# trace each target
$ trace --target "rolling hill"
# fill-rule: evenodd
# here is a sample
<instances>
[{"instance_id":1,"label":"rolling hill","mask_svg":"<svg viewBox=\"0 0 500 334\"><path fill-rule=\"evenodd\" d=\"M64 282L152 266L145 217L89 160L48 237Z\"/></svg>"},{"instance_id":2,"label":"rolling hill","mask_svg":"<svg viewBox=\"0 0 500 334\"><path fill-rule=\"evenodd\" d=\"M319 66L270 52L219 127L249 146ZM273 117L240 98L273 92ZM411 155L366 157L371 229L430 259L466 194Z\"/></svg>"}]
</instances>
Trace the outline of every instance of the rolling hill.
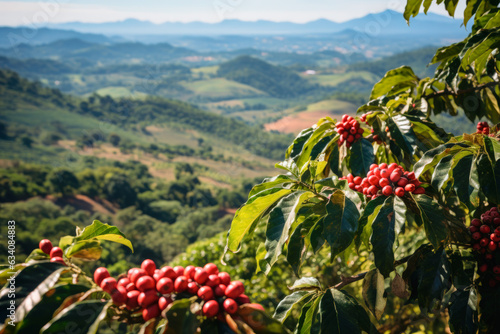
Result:
<instances>
[{"instance_id":1,"label":"rolling hill","mask_svg":"<svg viewBox=\"0 0 500 334\"><path fill-rule=\"evenodd\" d=\"M265 92L272 96L281 98L294 97L308 93L318 87L309 83L291 70L283 67L273 65L255 58L247 56L240 56L240 57L220 65L217 74L221 77L248 85Z\"/></svg>"},{"instance_id":2,"label":"rolling hill","mask_svg":"<svg viewBox=\"0 0 500 334\"><path fill-rule=\"evenodd\" d=\"M280 135L267 132L257 126L250 126L242 122L203 111L187 103L155 97L148 97L143 100L123 99L114 99L109 96L91 96L86 99L79 98L63 94L58 90L45 87L39 83L28 81L18 76L15 72L0 70L0 120L11 126L18 127L21 131L26 128L40 128L40 122L44 117L44 110L50 110L54 121L58 122L57 111L61 112L59 124L63 119L67 126L62 126L59 137L64 137L64 132L68 133L67 139L76 140L100 124L126 131L133 134L131 141L136 141L138 135L136 131L139 126L145 134L148 126L165 126L198 133L200 138L208 137L221 142L228 142L257 155L278 160L290 140L289 136ZM88 124L88 128L82 129L82 124ZM76 129L68 132L68 127ZM148 140L143 138L146 144Z\"/></svg>"}]
</instances>

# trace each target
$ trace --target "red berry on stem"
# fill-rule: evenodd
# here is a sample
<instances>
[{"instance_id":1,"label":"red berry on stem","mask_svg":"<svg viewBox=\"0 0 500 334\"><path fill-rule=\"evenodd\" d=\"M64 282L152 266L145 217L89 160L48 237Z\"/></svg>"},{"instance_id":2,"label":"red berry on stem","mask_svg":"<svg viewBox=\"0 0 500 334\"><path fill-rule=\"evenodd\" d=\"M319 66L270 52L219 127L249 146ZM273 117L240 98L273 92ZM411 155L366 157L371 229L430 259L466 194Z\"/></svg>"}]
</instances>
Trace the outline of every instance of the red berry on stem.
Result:
<instances>
[{"instance_id":1,"label":"red berry on stem","mask_svg":"<svg viewBox=\"0 0 500 334\"><path fill-rule=\"evenodd\" d=\"M139 278L136 283L137 288L142 292L146 291L147 290L154 289L156 285L154 280L152 277L148 276L143 276Z\"/></svg>"},{"instance_id":2,"label":"red berry on stem","mask_svg":"<svg viewBox=\"0 0 500 334\"><path fill-rule=\"evenodd\" d=\"M157 317L160 315L160 309L158 304L156 303L152 305L144 309L143 308L142 314L144 321L147 321Z\"/></svg>"},{"instance_id":3,"label":"red berry on stem","mask_svg":"<svg viewBox=\"0 0 500 334\"><path fill-rule=\"evenodd\" d=\"M63 258L61 257L52 257L50 260L50 262L55 262L65 265L67 264L65 263Z\"/></svg>"},{"instance_id":4,"label":"red berry on stem","mask_svg":"<svg viewBox=\"0 0 500 334\"><path fill-rule=\"evenodd\" d=\"M194 279L198 284L204 284L207 280L209 275L208 274L204 269L199 269L195 272Z\"/></svg>"},{"instance_id":5,"label":"red berry on stem","mask_svg":"<svg viewBox=\"0 0 500 334\"><path fill-rule=\"evenodd\" d=\"M159 293L163 294L167 294L173 292L174 288L174 283L170 278L164 277L163 276L156 284L156 288Z\"/></svg>"},{"instance_id":6,"label":"red berry on stem","mask_svg":"<svg viewBox=\"0 0 500 334\"><path fill-rule=\"evenodd\" d=\"M184 276L185 276L189 279L194 279L194 276L196 271L194 266L190 265L186 267L184 271Z\"/></svg>"},{"instance_id":7,"label":"red berry on stem","mask_svg":"<svg viewBox=\"0 0 500 334\"><path fill-rule=\"evenodd\" d=\"M162 311L167 308L167 306L173 301L169 298L167 298L163 296L161 297L160 297L158 301L158 305L160 309L160 311Z\"/></svg>"},{"instance_id":8,"label":"red berry on stem","mask_svg":"<svg viewBox=\"0 0 500 334\"><path fill-rule=\"evenodd\" d=\"M177 277L174 283L174 288L176 292L182 292L186 290L187 290L188 281L186 277L184 276L180 276L178 277Z\"/></svg>"},{"instance_id":9,"label":"red berry on stem","mask_svg":"<svg viewBox=\"0 0 500 334\"><path fill-rule=\"evenodd\" d=\"M401 187L399 187L395 189L395 194L399 197L403 197L405 193L405 190Z\"/></svg>"},{"instance_id":10,"label":"red berry on stem","mask_svg":"<svg viewBox=\"0 0 500 334\"><path fill-rule=\"evenodd\" d=\"M149 259L147 259L143 261L141 265L141 269L143 269L148 275L153 276L155 272L156 267L155 262Z\"/></svg>"},{"instance_id":11,"label":"red berry on stem","mask_svg":"<svg viewBox=\"0 0 500 334\"><path fill-rule=\"evenodd\" d=\"M493 252L494 251L497 249L497 243L493 242L495 241L490 241L488 245L488 249Z\"/></svg>"},{"instance_id":12,"label":"red berry on stem","mask_svg":"<svg viewBox=\"0 0 500 334\"><path fill-rule=\"evenodd\" d=\"M480 232L476 232L472 234L472 238L475 240L479 240L483 237L482 236Z\"/></svg>"},{"instance_id":13,"label":"red berry on stem","mask_svg":"<svg viewBox=\"0 0 500 334\"><path fill-rule=\"evenodd\" d=\"M115 288L116 290L117 284L116 279L112 277L108 277L104 279L103 279L100 285L101 289L105 291L106 292L111 293Z\"/></svg>"},{"instance_id":14,"label":"red berry on stem","mask_svg":"<svg viewBox=\"0 0 500 334\"><path fill-rule=\"evenodd\" d=\"M211 288L207 286L202 286L198 291L197 293L198 297L204 300L210 300L214 298L214 294L212 288Z\"/></svg>"},{"instance_id":15,"label":"red berry on stem","mask_svg":"<svg viewBox=\"0 0 500 334\"><path fill-rule=\"evenodd\" d=\"M128 309L134 309L138 307L139 306L138 302L138 298L141 293L139 291L135 290L131 291L128 291L127 294L127 300L126 304Z\"/></svg>"},{"instance_id":16,"label":"red berry on stem","mask_svg":"<svg viewBox=\"0 0 500 334\"><path fill-rule=\"evenodd\" d=\"M484 234L489 234L491 230L489 226L485 225L482 225L480 228L480 232Z\"/></svg>"},{"instance_id":17,"label":"red berry on stem","mask_svg":"<svg viewBox=\"0 0 500 334\"><path fill-rule=\"evenodd\" d=\"M393 191L392 187L390 186L385 186L382 190L383 195L388 196L392 195Z\"/></svg>"},{"instance_id":18,"label":"red berry on stem","mask_svg":"<svg viewBox=\"0 0 500 334\"><path fill-rule=\"evenodd\" d=\"M52 250L53 246L50 240L46 239L44 239L39 242L39 248L46 254L50 254L51 250Z\"/></svg>"},{"instance_id":19,"label":"red berry on stem","mask_svg":"<svg viewBox=\"0 0 500 334\"><path fill-rule=\"evenodd\" d=\"M110 275L107 269L103 267L99 267L101 268L97 268L94 273L94 282L99 286L104 279L110 277Z\"/></svg>"},{"instance_id":20,"label":"red berry on stem","mask_svg":"<svg viewBox=\"0 0 500 334\"><path fill-rule=\"evenodd\" d=\"M230 275L226 272L220 272L218 275L220 279L222 284L226 285L226 286L230 284L231 280Z\"/></svg>"},{"instance_id":21,"label":"red berry on stem","mask_svg":"<svg viewBox=\"0 0 500 334\"><path fill-rule=\"evenodd\" d=\"M223 284L220 284L214 288L214 295L217 297L221 297L225 296L225 291L227 287L227 286Z\"/></svg>"},{"instance_id":22,"label":"red berry on stem","mask_svg":"<svg viewBox=\"0 0 500 334\"><path fill-rule=\"evenodd\" d=\"M416 189L415 185L413 184L407 184L405 187L405 191L412 192Z\"/></svg>"},{"instance_id":23,"label":"red berry on stem","mask_svg":"<svg viewBox=\"0 0 500 334\"><path fill-rule=\"evenodd\" d=\"M210 300L203 305L203 314L208 317L214 317L219 311L219 307L218 302L214 300Z\"/></svg>"},{"instance_id":24,"label":"red berry on stem","mask_svg":"<svg viewBox=\"0 0 500 334\"><path fill-rule=\"evenodd\" d=\"M127 293L126 289L122 286L118 286L117 289L113 290L111 293L111 297L115 305L122 305L126 303L127 301Z\"/></svg>"},{"instance_id":25,"label":"red berry on stem","mask_svg":"<svg viewBox=\"0 0 500 334\"><path fill-rule=\"evenodd\" d=\"M236 298L237 303L240 304L246 304L250 303L250 300L248 296L244 294L242 294Z\"/></svg>"},{"instance_id":26,"label":"red berry on stem","mask_svg":"<svg viewBox=\"0 0 500 334\"><path fill-rule=\"evenodd\" d=\"M484 238L480 240L480 244L482 248L483 246L483 248L488 246L490 241L488 238Z\"/></svg>"},{"instance_id":27,"label":"red berry on stem","mask_svg":"<svg viewBox=\"0 0 500 334\"><path fill-rule=\"evenodd\" d=\"M487 271L488 270L488 266L487 264L483 264L479 267L479 271L483 273Z\"/></svg>"},{"instance_id":28,"label":"red berry on stem","mask_svg":"<svg viewBox=\"0 0 500 334\"><path fill-rule=\"evenodd\" d=\"M139 305L140 306L144 308L145 308L157 302L159 298L157 292L154 290L148 290L140 293L137 300Z\"/></svg>"},{"instance_id":29,"label":"red berry on stem","mask_svg":"<svg viewBox=\"0 0 500 334\"><path fill-rule=\"evenodd\" d=\"M126 286L126 290L128 291L132 291L137 290L138 292L137 288L134 283L130 283Z\"/></svg>"},{"instance_id":30,"label":"red berry on stem","mask_svg":"<svg viewBox=\"0 0 500 334\"><path fill-rule=\"evenodd\" d=\"M145 270L141 269L138 269L131 273L130 281L135 284L138 280L140 278L147 275L147 272Z\"/></svg>"},{"instance_id":31,"label":"red berry on stem","mask_svg":"<svg viewBox=\"0 0 500 334\"><path fill-rule=\"evenodd\" d=\"M217 274L213 274L211 275L210 275L205 283L207 286L214 287L220 284L220 279L218 275Z\"/></svg>"},{"instance_id":32,"label":"red berry on stem","mask_svg":"<svg viewBox=\"0 0 500 334\"><path fill-rule=\"evenodd\" d=\"M184 273L184 267L180 266L177 266L173 268L174 272L178 275L176 276L182 276Z\"/></svg>"},{"instance_id":33,"label":"red berry on stem","mask_svg":"<svg viewBox=\"0 0 500 334\"><path fill-rule=\"evenodd\" d=\"M199 287L196 282L189 282L187 288L187 290L190 294L195 295L196 295L199 289Z\"/></svg>"},{"instance_id":34,"label":"red berry on stem","mask_svg":"<svg viewBox=\"0 0 500 334\"><path fill-rule=\"evenodd\" d=\"M162 271L163 275L163 277L167 277L173 280L175 280L179 275L178 276L171 266L166 266L159 269Z\"/></svg>"},{"instance_id":35,"label":"red berry on stem","mask_svg":"<svg viewBox=\"0 0 500 334\"><path fill-rule=\"evenodd\" d=\"M63 252L61 248L57 247L53 247L50 252L50 256L51 258L56 257L61 257L63 256Z\"/></svg>"},{"instance_id":36,"label":"red berry on stem","mask_svg":"<svg viewBox=\"0 0 500 334\"><path fill-rule=\"evenodd\" d=\"M223 305L224 309L227 313L232 314L236 313L238 309L238 305L235 300L231 299L232 298L228 298L224 301Z\"/></svg>"}]
</instances>

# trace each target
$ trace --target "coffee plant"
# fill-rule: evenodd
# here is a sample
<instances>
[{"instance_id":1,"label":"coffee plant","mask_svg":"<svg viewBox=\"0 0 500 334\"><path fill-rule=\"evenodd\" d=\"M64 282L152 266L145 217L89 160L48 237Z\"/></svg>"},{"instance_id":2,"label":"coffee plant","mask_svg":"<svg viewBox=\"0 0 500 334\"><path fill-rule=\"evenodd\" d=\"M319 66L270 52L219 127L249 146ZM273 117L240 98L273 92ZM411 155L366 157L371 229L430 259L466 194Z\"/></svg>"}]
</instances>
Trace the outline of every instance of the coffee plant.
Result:
<instances>
[{"instance_id":1,"label":"coffee plant","mask_svg":"<svg viewBox=\"0 0 500 334\"><path fill-rule=\"evenodd\" d=\"M141 266L112 277L106 268L90 265L101 257L103 240L119 243L133 250L131 243L117 228L97 221L72 236L62 237L55 248L49 240L43 240L23 264L9 262L0 273L0 282L5 285L0 294L0 316L5 320L0 333L96 333L105 324L121 333L288 333L294 329L296 333L400 333L407 332L500 333L500 275L500 147L497 124L500 120L499 80L500 13L498 0L466 0L463 24L469 24L470 34L462 41L439 49L431 62L438 65L433 78L420 78L407 65L390 71L373 87L369 102L357 109L361 117L344 115L339 121L326 117L298 135L285 153L285 160L275 166L284 173L264 180L250 191L247 202L237 211L227 236L225 250L218 257L229 263L232 255L249 245L255 249L255 267L265 275L271 275L285 262L298 278L289 286L290 292L278 303L272 318L245 294L246 286L201 257L196 258L197 263L157 268L153 261L145 259ZM432 121L432 116L442 113L455 115L459 112L478 124L476 133L452 136ZM407 21L432 5L432 0L408 0L404 14ZM453 17L458 0L437 0Z\"/></svg>"}]
</instances>

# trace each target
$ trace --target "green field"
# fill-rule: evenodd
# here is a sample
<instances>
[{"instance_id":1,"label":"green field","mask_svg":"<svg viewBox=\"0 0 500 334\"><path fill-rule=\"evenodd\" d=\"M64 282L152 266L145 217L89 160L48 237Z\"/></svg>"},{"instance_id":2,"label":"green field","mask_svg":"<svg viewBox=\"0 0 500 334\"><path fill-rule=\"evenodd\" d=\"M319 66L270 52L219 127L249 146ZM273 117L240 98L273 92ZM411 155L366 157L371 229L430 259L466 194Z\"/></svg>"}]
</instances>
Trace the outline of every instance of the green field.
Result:
<instances>
[{"instance_id":1,"label":"green field","mask_svg":"<svg viewBox=\"0 0 500 334\"><path fill-rule=\"evenodd\" d=\"M372 73L363 71L364 72L350 72L334 74L325 74L307 75L303 75L303 77L312 83L319 84L323 86L330 86L334 87L345 82L349 80L353 80L360 79L365 80L369 82L374 82L378 81L378 77Z\"/></svg>"},{"instance_id":2,"label":"green field","mask_svg":"<svg viewBox=\"0 0 500 334\"><path fill-rule=\"evenodd\" d=\"M184 87L192 91L201 98L222 99L227 99L241 97L266 96L266 93L249 86L232 81L222 78L217 78L213 79L182 83Z\"/></svg>"},{"instance_id":3,"label":"green field","mask_svg":"<svg viewBox=\"0 0 500 334\"><path fill-rule=\"evenodd\" d=\"M101 88L95 92L99 95L104 96L108 95L114 98L118 98L122 97L129 98L144 98L148 95L147 94L137 91L132 91L129 89L125 87L115 86L113 86L109 87Z\"/></svg>"}]
</instances>

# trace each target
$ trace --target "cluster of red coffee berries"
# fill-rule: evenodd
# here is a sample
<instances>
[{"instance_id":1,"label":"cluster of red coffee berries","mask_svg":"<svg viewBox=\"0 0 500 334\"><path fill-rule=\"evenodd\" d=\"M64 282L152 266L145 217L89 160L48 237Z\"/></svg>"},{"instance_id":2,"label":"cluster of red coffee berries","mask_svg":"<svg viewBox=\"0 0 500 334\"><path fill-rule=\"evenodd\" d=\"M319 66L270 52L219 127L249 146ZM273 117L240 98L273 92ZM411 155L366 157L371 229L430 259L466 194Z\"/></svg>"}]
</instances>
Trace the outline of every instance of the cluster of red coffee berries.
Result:
<instances>
[{"instance_id":1,"label":"cluster of red coffee berries","mask_svg":"<svg viewBox=\"0 0 500 334\"><path fill-rule=\"evenodd\" d=\"M490 128L487 122L479 122L477 125L477 133L481 133L487 135L491 134L490 133Z\"/></svg>"},{"instance_id":2,"label":"cluster of red coffee berries","mask_svg":"<svg viewBox=\"0 0 500 334\"><path fill-rule=\"evenodd\" d=\"M406 192L417 194L424 194L425 190L413 172L404 171L403 167L395 163L388 165L385 162L379 165L375 164L370 165L370 170L367 174L367 177L363 178L350 174L342 178L348 181L349 188L362 193L367 196L368 199L374 199L381 195L389 196L394 194L399 197L403 197Z\"/></svg>"},{"instance_id":3,"label":"cluster of red coffee berries","mask_svg":"<svg viewBox=\"0 0 500 334\"><path fill-rule=\"evenodd\" d=\"M53 262L57 262L66 265L66 264L63 258L63 252L61 248L59 247L53 247L51 241L47 239L44 239L39 242L39 247L44 253L49 255L50 257L50 261Z\"/></svg>"},{"instance_id":4,"label":"cluster of red coffee berries","mask_svg":"<svg viewBox=\"0 0 500 334\"><path fill-rule=\"evenodd\" d=\"M142 261L141 268L133 268L129 270L127 275L117 280L111 276L106 268L100 267L94 273L94 282L110 294L114 304L118 306L123 306L132 311L142 311L142 316L145 321L158 317L164 309L176 299L197 296L203 302L202 313L207 317L215 317L226 312L230 314L236 313L240 305L250 303L249 297L244 294L245 290L243 283L239 281L232 281L228 273L219 271L218 267L213 263L209 263L202 267L187 266L186 268L179 266L173 267L167 266L157 269L155 263L149 259Z\"/></svg>"},{"instance_id":5,"label":"cluster of red coffee berries","mask_svg":"<svg viewBox=\"0 0 500 334\"><path fill-rule=\"evenodd\" d=\"M473 249L479 254L479 264L478 271L483 280L488 283L490 287L495 287L500 281L500 263L496 258L500 253L496 251L500 249L500 214L496 206L481 215L480 219L476 218L472 220L469 229L473 240L472 243Z\"/></svg>"},{"instance_id":6,"label":"cluster of red coffee berries","mask_svg":"<svg viewBox=\"0 0 500 334\"><path fill-rule=\"evenodd\" d=\"M367 124L368 124L367 119L366 119L369 114L370 116L371 112L367 112L369 113L362 114L360 118L360 122L361 121Z\"/></svg>"},{"instance_id":7,"label":"cluster of red coffee berries","mask_svg":"<svg viewBox=\"0 0 500 334\"><path fill-rule=\"evenodd\" d=\"M345 141L347 147L349 147L356 141L361 138L364 131L360 126L359 122L351 116L347 115L343 115L341 122L336 122L336 131L340 134L340 138L338 143L340 147Z\"/></svg>"}]
</instances>

